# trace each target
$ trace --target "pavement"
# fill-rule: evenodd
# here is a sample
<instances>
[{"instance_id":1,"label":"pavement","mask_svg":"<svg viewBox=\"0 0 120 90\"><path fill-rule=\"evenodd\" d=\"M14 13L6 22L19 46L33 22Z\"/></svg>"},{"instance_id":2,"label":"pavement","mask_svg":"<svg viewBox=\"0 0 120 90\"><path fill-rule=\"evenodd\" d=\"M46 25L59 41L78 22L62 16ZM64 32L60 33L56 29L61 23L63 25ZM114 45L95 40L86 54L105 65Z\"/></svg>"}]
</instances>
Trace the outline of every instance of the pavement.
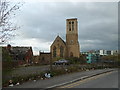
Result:
<instances>
[{"instance_id":1,"label":"pavement","mask_svg":"<svg viewBox=\"0 0 120 90\"><path fill-rule=\"evenodd\" d=\"M69 74L62 75L53 77L49 79L43 80L39 80L26 82L18 86L14 86L10 88L51 88L61 85L68 83L70 83L72 81L76 80L80 78L84 78L88 76L96 75L96 74L105 72L110 71L115 69L101 69L99 70L93 70L87 71L77 72Z\"/></svg>"}]
</instances>

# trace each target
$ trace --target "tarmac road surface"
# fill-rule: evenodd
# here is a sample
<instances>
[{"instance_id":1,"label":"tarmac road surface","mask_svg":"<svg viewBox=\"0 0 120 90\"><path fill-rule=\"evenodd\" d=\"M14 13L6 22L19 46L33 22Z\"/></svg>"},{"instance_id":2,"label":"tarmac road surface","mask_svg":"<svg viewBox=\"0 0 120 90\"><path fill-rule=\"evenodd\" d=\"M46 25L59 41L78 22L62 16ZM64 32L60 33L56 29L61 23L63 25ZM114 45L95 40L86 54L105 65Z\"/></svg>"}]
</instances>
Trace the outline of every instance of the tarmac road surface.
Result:
<instances>
[{"instance_id":1,"label":"tarmac road surface","mask_svg":"<svg viewBox=\"0 0 120 90\"><path fill-rule=\"evenodd\" d=\"M64 86L58 87L61 88L118 88L118 71L112 71L114 72L110 72L102 74L89 78L75 82Z\"/></svg>"}]
</instances>

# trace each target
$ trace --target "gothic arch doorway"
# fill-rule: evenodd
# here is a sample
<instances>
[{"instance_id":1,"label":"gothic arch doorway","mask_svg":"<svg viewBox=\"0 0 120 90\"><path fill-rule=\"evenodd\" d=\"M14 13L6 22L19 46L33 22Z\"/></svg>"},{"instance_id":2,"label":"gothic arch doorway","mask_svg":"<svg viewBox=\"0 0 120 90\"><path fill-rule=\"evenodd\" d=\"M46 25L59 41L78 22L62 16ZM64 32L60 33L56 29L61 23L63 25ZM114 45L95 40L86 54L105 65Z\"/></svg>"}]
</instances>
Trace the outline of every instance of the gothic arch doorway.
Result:
<instances>
[{"instance_id":1,"label":"gothic arch doorway","mask_svg":"<svg viewBox=\"0 0 120 90\"><path fill-rule=\"evenodd\" d=\"M70 57L73 57L73 53L71 51L70 53Z\"/></svg>"}]
</instances>

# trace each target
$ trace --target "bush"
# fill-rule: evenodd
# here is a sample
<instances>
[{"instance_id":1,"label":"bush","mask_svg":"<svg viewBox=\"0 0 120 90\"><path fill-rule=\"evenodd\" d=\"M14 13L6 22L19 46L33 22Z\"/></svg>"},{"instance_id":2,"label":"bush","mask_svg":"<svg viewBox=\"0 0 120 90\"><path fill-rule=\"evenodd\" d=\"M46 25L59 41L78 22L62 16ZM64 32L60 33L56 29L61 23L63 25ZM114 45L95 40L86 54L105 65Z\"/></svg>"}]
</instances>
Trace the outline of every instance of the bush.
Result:
<instances>
[{"instance_id":1,"label":"bush","mask_svg":"<svg viewBox=\"0 0 120 90\"><path fill-rule=\"evenodd\" d=\"M18 76L7 79L3 79L2 84L3 87L7 87L9 83L9 80L12 80L14 85L19 82L20 83L22 83L28 81L29 79L33 80L43 77L45 72L40 72L42 73L33 74L22 76ZM38 77L39 76L41 77Z\"/></svg>"},{"instance_id":2,"label":"bush","mask_svg":"<svg viewBox=\"0 0 120 90\"><path fill-rule=\"evenodd\" d=\"M68 58L66 59L70 61L70 64L80 64L80 59L75 57L70 57L72 58Z\"/></svg>"},{"instance_id":3,"label":"bush","mask_svg":"<svg viewBox=\"0 0 120 90\"><path fill-rule=\"evenodd\" d=\"M63 69L54 69L50 72L52 76L57 76L63 74L65 74L67 72Z\"/></svg>"}]
</instances>

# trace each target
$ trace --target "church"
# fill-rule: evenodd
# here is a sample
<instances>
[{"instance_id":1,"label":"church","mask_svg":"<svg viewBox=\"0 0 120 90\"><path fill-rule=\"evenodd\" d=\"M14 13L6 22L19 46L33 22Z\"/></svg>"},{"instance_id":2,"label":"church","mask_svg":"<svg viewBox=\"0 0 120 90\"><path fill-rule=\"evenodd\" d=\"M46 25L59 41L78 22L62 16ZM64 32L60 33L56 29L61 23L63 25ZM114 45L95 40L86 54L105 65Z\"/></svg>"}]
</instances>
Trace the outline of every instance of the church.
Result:
<instances>
[{"instance_id":1,"label":"church","mask_svg":"<svg viewBox=\"0 0 120 90\"><path fill-rule=\"evenodd\" d=\"M55 60L57 58L66 58L75 57L79 58L80 56L80 48L78 38L78 23L77 18L72 18L70 19L66 19L66 42L58 35L55 39L50 47L50 53L48 54L49 53L40 52L40 60L44 59L45 60L45 55L47 60L49 58L47 58L49 54L50 59ZM44 57L42 57L43 55Z\"/></svg>"}]
</instances>

